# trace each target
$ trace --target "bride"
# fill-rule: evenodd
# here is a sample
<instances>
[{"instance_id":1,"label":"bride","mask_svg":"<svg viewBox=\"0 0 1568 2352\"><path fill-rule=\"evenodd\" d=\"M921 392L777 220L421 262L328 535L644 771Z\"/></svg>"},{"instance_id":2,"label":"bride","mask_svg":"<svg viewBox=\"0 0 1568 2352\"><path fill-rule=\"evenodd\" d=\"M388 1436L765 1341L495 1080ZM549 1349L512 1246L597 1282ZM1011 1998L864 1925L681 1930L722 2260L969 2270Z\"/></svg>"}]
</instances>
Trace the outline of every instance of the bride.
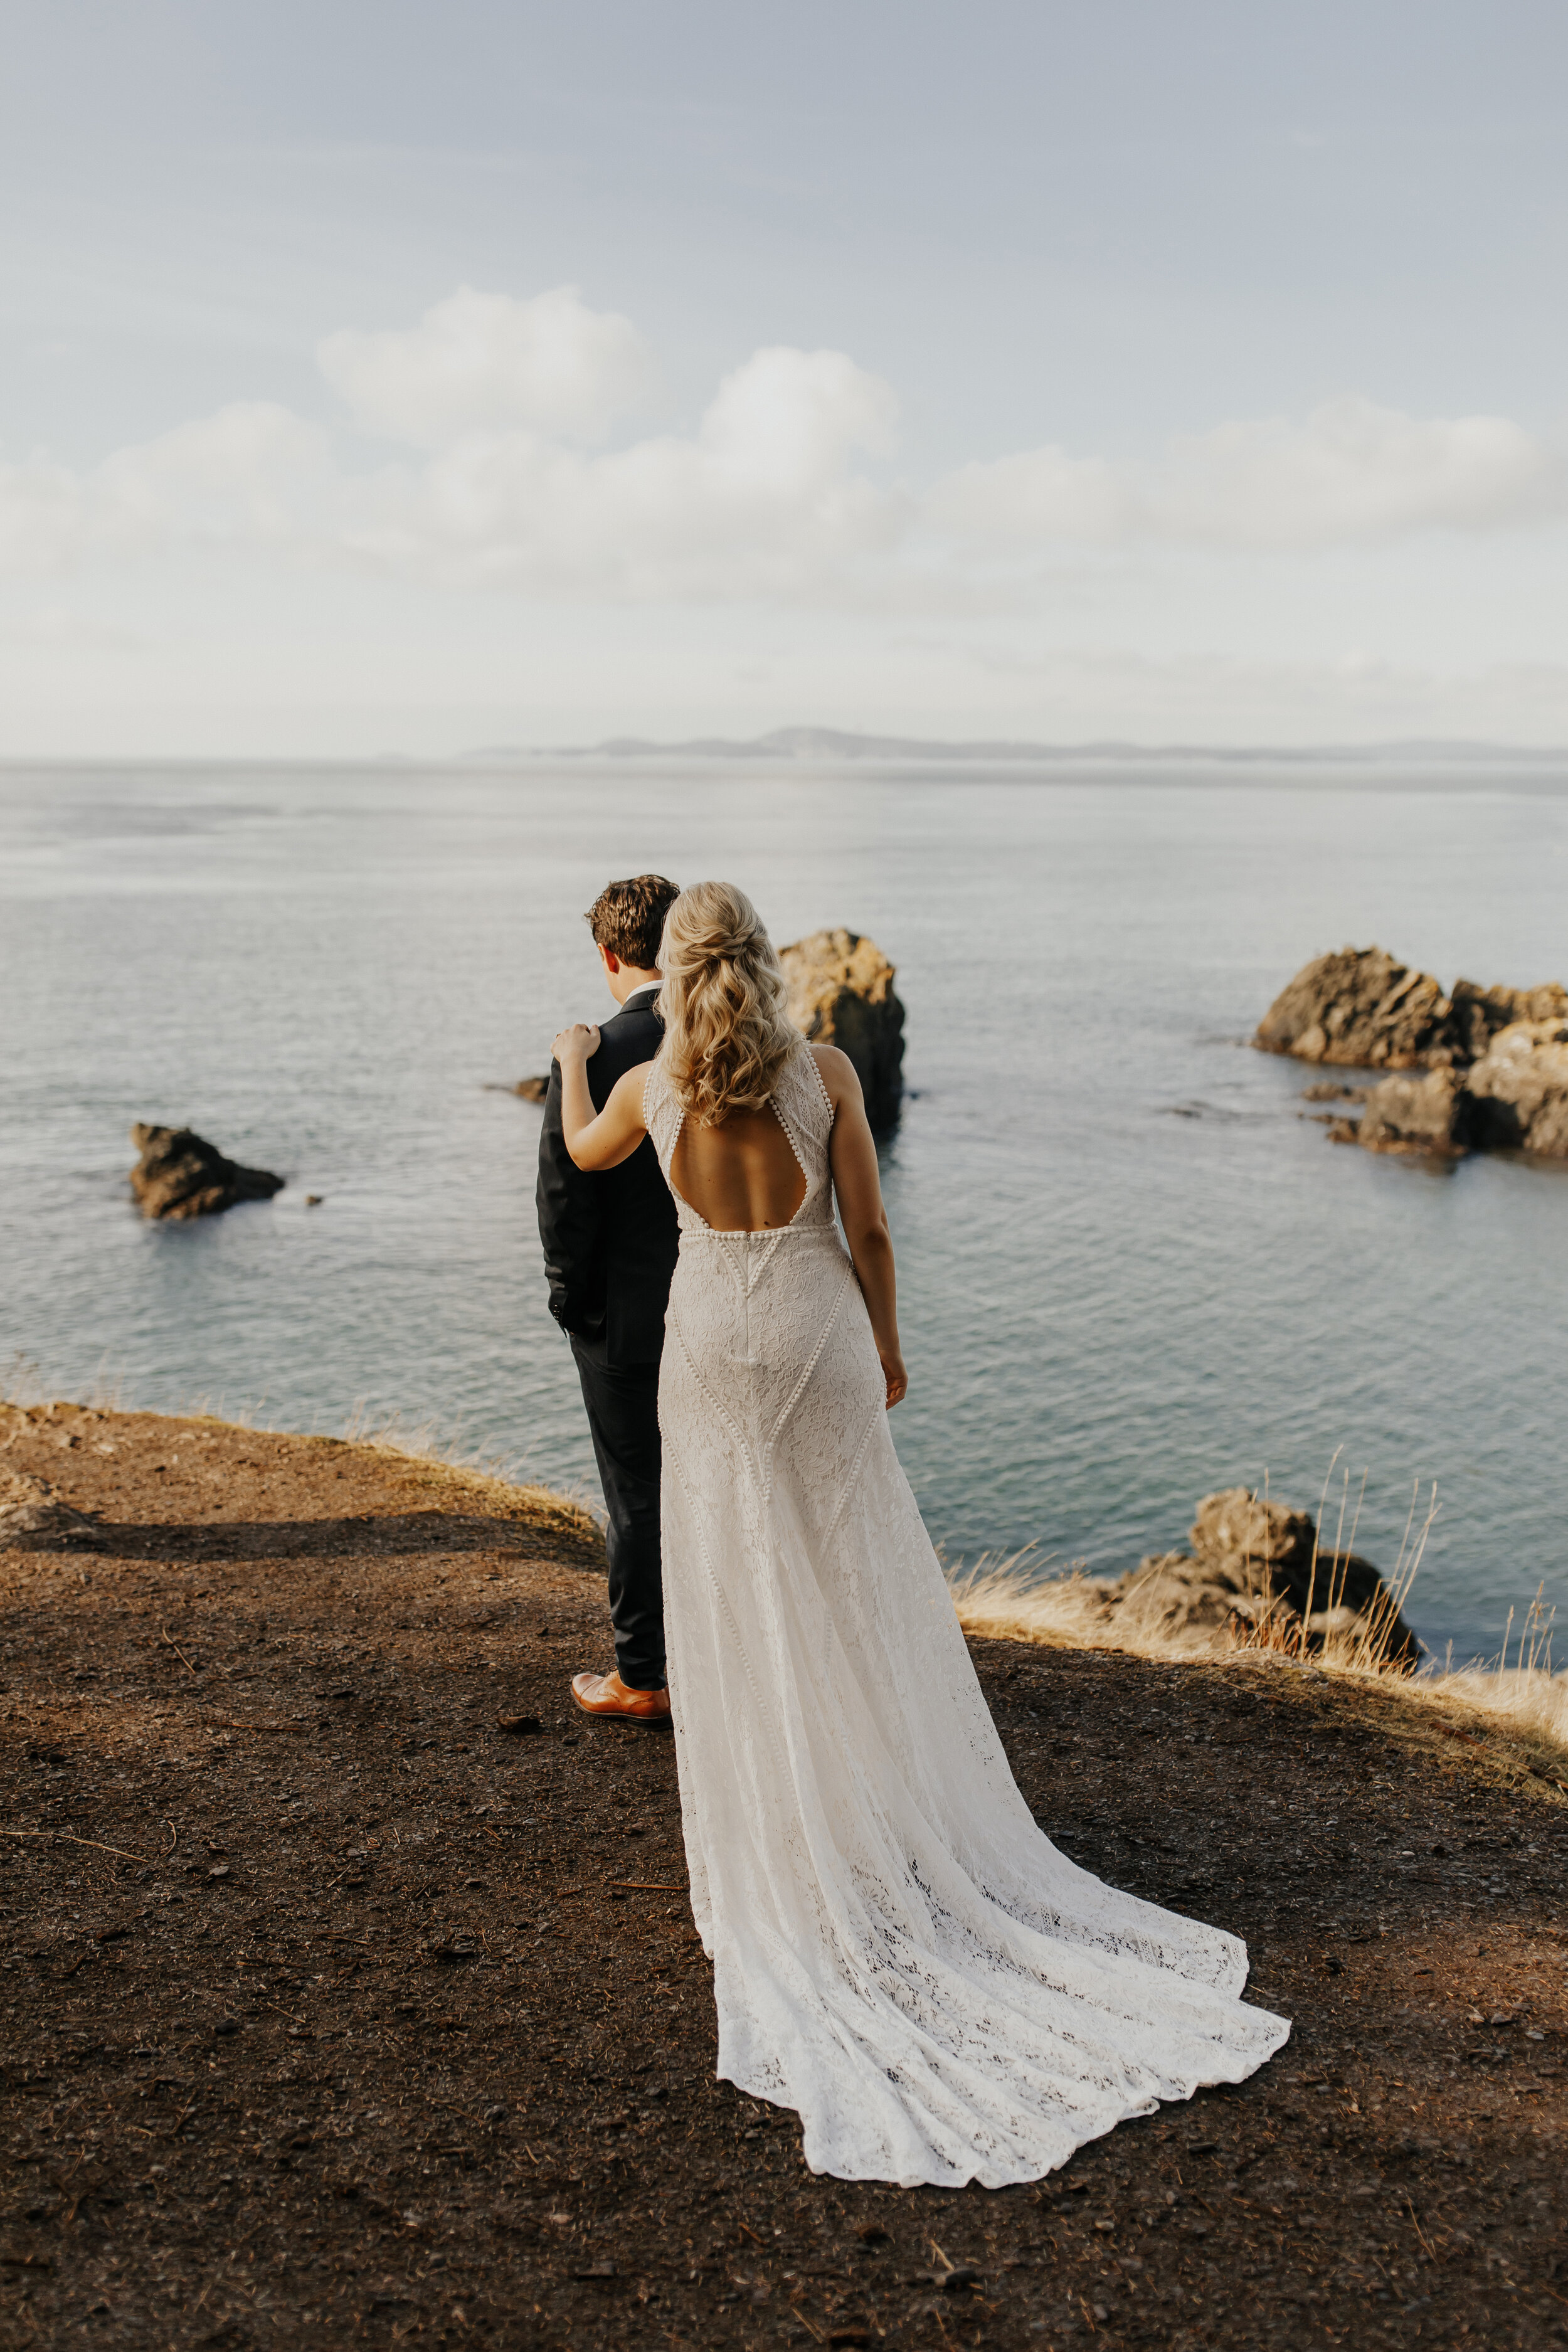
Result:
<instances>
[{"instance_id":1,"label":"bride","mask_svg":"<svg viewBox=\"0 0 1568 2352\"><path fill-rule=\"evenodd\" d=\"M658 1389L668 1675L693 1910L715 1976L721 2078L800 2113L807 2164L846 2179L994 2187L1039 2177L1122 2119L1251 2073L1285 2042L1288 2021L1240 2000L1247 1958L1239 1939L1105 1885L1050 1844L1018 1792L978 1685L942 1572L892 1444L887 1415L909 1385L896 1321L893 1253L857 1074L840 1050L805 1044L786 1020L780 961L749 899L734 887L710 882L683 891L668 913L661 959L664 1041L656 1059L624 1074L595 1117L585 1072L599 1033L582 1024L557 1037L565 1144L581 1169L614 1168L651 1134L681 1226Z\"/></svg>"}]
</instances>

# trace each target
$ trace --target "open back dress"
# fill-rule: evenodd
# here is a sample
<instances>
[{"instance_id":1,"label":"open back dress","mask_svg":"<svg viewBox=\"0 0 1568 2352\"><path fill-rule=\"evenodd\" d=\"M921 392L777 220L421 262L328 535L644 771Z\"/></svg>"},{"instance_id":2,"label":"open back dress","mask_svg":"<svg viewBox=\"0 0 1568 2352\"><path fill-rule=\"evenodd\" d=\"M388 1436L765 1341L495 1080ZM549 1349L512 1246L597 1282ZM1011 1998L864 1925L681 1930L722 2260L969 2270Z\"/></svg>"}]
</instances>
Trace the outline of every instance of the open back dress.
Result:
<instances>
[{"instance_id":1,"label":"open back dress","mask_svg":"<svg viewBox=\"0 0 1568 2352\"><path fill-rule=\"evenodd\" d=\"M1250 2074L1287 2039L1288 2021L1240 2000L1248 1961L1238 1938L1106 1885L1054 1847L1021 1798L980 1690L940 1566L894 1449L869 1317L833 1214L828 1158L834 1112L812 1051L803 1042L782 1068L772 1104L805 1175L805 1197L787 1226L752 1233L710 1229L670 1181L683 1114L657 1060L645 1087L646 1118L681 1226L660 1371L663 1569L669 1685L693 1910L715 1977L721 2077L800 2114L810 2168L847 2179L994 2187L1039 2177L1122 2119Z\"/></svg>"}]
</instances>

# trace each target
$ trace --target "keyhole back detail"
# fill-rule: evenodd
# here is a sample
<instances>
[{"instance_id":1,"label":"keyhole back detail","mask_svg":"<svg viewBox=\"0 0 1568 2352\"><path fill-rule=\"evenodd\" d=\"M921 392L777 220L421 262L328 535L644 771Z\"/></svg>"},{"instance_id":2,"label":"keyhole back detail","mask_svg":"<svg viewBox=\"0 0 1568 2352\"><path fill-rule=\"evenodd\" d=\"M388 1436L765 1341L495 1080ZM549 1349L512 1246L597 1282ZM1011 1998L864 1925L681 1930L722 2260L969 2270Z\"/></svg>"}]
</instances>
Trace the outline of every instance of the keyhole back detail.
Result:
<instances>
[{"instance_id":1,"label":"keyhole back detail","mask_svg":"<svg viewBox=\"0 0 1568 2352\"><path fill-rule=\"evenodd\" d=\"M670 1090L661 1063L653 1064L645 1092L644 1113L665 1177L675 1198L681 1231L745 1238L832 1223L828 1150L834 1114L814 1057L804 1041L783 1067L768 1108L805 1183L802 1191L781 1183L771 1202L780 1212L776 1221L756 1225L712 1225L677 1181L678 1169L695 1193L704 1191L690 1155L695 1135L688 1136L684 1110ZM704 1132L701 1147L723 1149L724 1128ZM781 1153L777 1171L784 1175Z\"/></svg>"},{"instance_id":2,"label":"keyhole back detail","mask_svg":"<svg viewBox=\"0 0 1568 2352\"><path fill-rule=\"evenodd\" d=\"M772 1232L791 1224L809 1192L809 1181L786 1126L772 1103L763 1113L735 1114L718 1128L705 1129L683 1117L671 1154L670 1184L678 1201L716 1232Z\"/></svg>"}]
</instances>

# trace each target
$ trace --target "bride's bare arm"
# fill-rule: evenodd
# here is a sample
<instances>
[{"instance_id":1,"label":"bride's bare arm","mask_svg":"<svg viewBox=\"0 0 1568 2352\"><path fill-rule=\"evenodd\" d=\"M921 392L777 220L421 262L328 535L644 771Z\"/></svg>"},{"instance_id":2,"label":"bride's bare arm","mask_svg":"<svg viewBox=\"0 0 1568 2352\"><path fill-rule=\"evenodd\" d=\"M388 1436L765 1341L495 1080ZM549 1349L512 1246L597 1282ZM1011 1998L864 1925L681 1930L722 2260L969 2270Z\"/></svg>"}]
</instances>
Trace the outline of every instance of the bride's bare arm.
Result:
<instances>
[{"instance_id":1,"label":"bride's bare arm","mask_svg":"<svg viewBox=\"0 0 1568 2352\"><path fill-rule=\"evenodd\" d=\"M904 1397L909 1384L898 1332L894 1254L881 1194L875 1145L865 1113L861 1087L852 1063L837 1047L812 1046L835 1113L830 1146L830 1163L840 1220L870 1318L874 1339L887 1381L887 1402L889 1409Z\"/></svg>"},{"instance_id":2,"label":"bride's bare arm","mask_svg":"<svg viewBox=\"0 0 1568 2352\"><path fill-rule=\"evenodd\" d=\"M597 1025L578 1024L558 1034L552 1048L562 1071L562 1118L563 1140L574 1165L585 1171L604 1171L620 1164L637 1150L647 1131L643 1117L643 1096L650 1063L640 1064L624 1073L611 1092L602 1111L595 1113L585 1066L600 1043Z\"/></svg>"}]
</instances>

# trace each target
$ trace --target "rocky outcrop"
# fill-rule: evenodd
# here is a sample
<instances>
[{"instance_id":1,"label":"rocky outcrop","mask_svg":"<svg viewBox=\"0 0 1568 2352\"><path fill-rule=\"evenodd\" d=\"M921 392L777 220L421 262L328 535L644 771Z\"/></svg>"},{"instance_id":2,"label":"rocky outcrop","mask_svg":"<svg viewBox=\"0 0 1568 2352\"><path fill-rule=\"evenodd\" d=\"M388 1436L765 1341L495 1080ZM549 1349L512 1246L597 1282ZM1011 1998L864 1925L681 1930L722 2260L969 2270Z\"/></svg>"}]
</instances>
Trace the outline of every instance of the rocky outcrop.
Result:
<instances>
[{"instance_id":1,"label":"rocky outcrop","mask_svg":"<svg viewBox=\"0 0 1568 2352\"><path fill-rule=\"evenodd\" d=\"M1469 1071L1466 1081L1475 1139L1488 1147L1520 1149L1546 1157L1568 1158L1568 1018L1525 1019L1507 1026L1494 1037L1487 1052Z\"/></svg>"},{"instance_id":2,"label":"rocky outcrop","mask_svg":"<svg viewBox=\"0 0 1568 2352\"><path fill-rule=\"evenodd\" d=\"M1335 1124L1333 1139L1355 1142L1376 1151L1457 1158L1468 1150L1474 1130L1473 1105L1461 1073L1444 1067L1421 1076L1390 1076L1364 1093L1364 1107L1359 1121L1345 1119Z\"/></svg>"},{"instance_id":3,"label":"rocky outcrop","mask_svg":"<svg viewBox=\"0 0 1568 2352\"><path fill-rule=\"evenodd\" d=\"M1363 1116L1331 1122L1332 1139L1385 1153L1456 1159L1473 1148L1516 1148L1545 1156L1568 1157L1568 990L1556 982L1521 991L1458 980L1447 996L1434 977L1399 963L1381 949L1346 949L1305 965L1276 1000L1254 1035L1258 1047L1313 1063L1427 1073L1424 1077L1388 1076L1369 1089L1340 1088L1321 1081L1303 1090L1307 1100L1363 1099Z\"/></svg>"},{"instance_id":4,"label":"rocky outcrop","mask_svg":"<svg viewBox=\"0 0 1568 2352\"><path fill-rule=\"evenodd\" d=\"M1266 1013L1253 1040L1260 1048L1313 1063L1375 1069L1467 1067L1486 1053L1500 1031L1521 1022L1568 1018L1568 991L1555 983L1527 990L1489 988L1460 979L1447 994L1435 977L1401 963L1379 947L1347 949L1315 959L1296 974Z\"/></svg>"},{"instance_id":5,"label":"rocky outcrop","mask_svg":"<svg viewBox=\"0 0 1568 2352\"><path fill-rule=\"evenodd\" d=\"M874 1130L886 1133L896 1123L901 1100L904 1009L893 988L895 969L871 940L843 929L821 931L780 950L789 986L788 1016L810 1041L838 1045L854 1064L865 1096L868 1115Z\"/></svg>"},{"instance_id":6,"label":"rocky outcrop","mask_svg":"<svg viewBox=\"0 0 1568 2352\"><path fill-rule=\"evenodd\" d=\"M1300 971L1271 1005L1256 1032L1255 1043L1261 1048L1313 1063L1342 1065L1360 1068L1422 1066L1447 1054L1451 1004L1436 978L1404 965L1380 949L1347 949L1318 958Z\"/></svg>"},{"instance_id":7,"label":"rocky outcrop","mask_svg":"<svg viewBox=\"0 0 1568 2352\"><path fill-rule=\"evenodd\" d=\"M1408 1672L1418 1662L1419 1645L1377 1569L1362 1558L1321 1547L1311 1516L1237 1487L1203 1497L1189 1535L1193 1551L1148 1556L1118 1582L1100 1585L1111 1621L1131 1635L1189 1647L1224 1649L1239 1638L1321 1653L1329 1647L1343 1657L1380 1655Z\"/></svg>"},{"instance_id":8,"label":"rocky outcrop","mask_svg":"<svg viewBox=\"0 0 1568 2352\"><path fill-rule=\"evenodd\" d=\"M132 1190L143 1214L153 1220L181 1221L225 1211L237 1202L269 1198L283 1188L285 1180L268 1171L243 1167L187 1129L175 1129L136 1123L130 1134L142 1157L131 1174Z\"/></svg>"},{"instance_id":9,"label":"rocky outcrop","mask_svg":"<svg viewBox=\"0 0 1568 2352\"><path fill-rule=\"evenodd\" d=\"M1556 982L1528 989L1482 988L1463 979L1457 981L1451 997L1452 1010L1450 1024L1454 1040L1456 1060L1468 1063L1480 1059L1503 1030L1523 1022L1545 1022L1568 1020L1568 989Z\"/></svg>"},{"instance_id":10,"label":"rocky outcrop","mask_svg":"<svg viewBox=\"0 0 1568 2352\"><path fill-rule=\"evenodd\" d=\"M0 1549L30 1549L34 1539L79 1541L92 1539L97 1532L91 1518L68 1505L48 1481L29 1474L0 1470Z\"/></svg>"}]
</instances>

